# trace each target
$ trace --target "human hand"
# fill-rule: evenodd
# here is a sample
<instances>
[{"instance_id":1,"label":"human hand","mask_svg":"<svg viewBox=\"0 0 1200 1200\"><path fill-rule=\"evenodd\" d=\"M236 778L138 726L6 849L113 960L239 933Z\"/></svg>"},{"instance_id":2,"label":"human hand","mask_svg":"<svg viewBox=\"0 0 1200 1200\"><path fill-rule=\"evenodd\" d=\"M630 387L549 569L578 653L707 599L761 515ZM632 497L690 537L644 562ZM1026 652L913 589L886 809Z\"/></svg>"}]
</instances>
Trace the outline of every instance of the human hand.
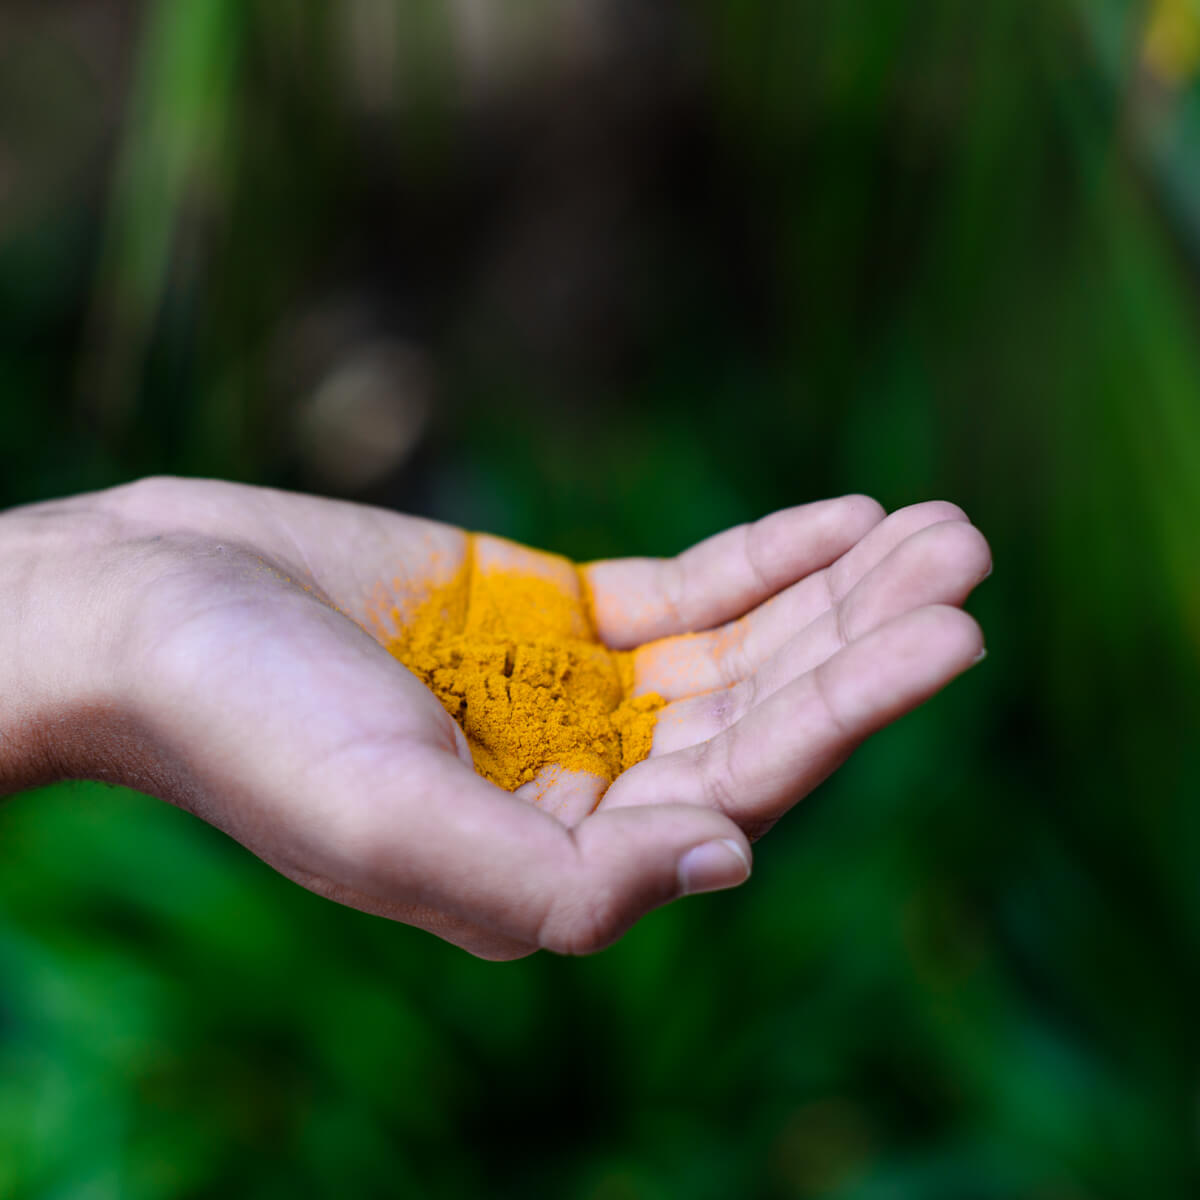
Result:
<instances>
[{"instance_id":1,"label":"human hand","mask_svg":"<svg viewBox=\"0 0 1200 1200\"><path fill-rule=\"evenodd\" d=\"M561 776L510 795L476 775L463 734L434 697L368 633L380 587L418 591L458 565L471 544L481 561L559 572L563 560L446 526L344 503L207 481L147 480L126 488L11 512L0 519L0 546L9 551L9 611L17 614L12 655L20 683L0 705L0 791L69 776L108 779L163 797L223 829L286 876L329 898L426 929L484 958L513 958L543 947L562 952L590 952L610 943L647 911L684 893L736 885L749 874L749 844L839 764L865 737L926 699L979 657L983 640L974 621L957 608L990 567L987 544L956 507L935 502L885 516L876 502L854 496L791 509L717 536L673 560L615 560L564 573L564 587L585 578L599 635L612 647L635 651L636 688L665 696L651 754L604 791L592 778Z\"/></svg>"}]
</instances>

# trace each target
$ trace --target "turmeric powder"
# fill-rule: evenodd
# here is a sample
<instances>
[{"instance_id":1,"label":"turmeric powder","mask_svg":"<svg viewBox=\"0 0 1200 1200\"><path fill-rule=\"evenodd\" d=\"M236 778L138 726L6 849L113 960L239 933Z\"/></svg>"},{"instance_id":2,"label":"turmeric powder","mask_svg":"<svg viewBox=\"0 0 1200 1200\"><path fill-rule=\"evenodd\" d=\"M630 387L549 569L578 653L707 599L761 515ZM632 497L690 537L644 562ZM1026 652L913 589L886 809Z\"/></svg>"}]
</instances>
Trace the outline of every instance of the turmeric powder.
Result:
<instances>
[{"instance_id":1,"label":"turmeric powder","mask_svg":"<svg viewBox=\"0 0 1200 1200\"><path fill-rule=\"evenodd\" d=\"M547 555L536 555L536 569L510 569L496 564L480 565L475 538L470 537L463 565L448 582L434 588L407 613L394 605L384 645L432 690L464 732L478 773L507 791L533 781L545 766L587 772L611 783L621 772L649 755L658 711L666 703L658 694L631 695L633 683L632 655L608 650L599 640L590 613L586 584L572 563Z\"/></svg>"}]
</instances>

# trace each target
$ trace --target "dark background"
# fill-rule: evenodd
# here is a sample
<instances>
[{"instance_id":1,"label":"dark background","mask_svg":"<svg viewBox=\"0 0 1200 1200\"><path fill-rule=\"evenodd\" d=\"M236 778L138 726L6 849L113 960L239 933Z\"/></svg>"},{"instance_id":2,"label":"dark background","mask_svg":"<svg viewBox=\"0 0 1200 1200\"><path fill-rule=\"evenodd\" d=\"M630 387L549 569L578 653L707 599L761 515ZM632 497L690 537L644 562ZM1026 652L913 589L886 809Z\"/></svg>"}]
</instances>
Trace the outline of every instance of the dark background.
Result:
<instances>
[{"instance_id":1,"label":"dark background","mask_svg":"<svg viewBox=\"0 0 1200 1200\"><path fill-rule=\"evenodd\" d=\"M262 1L3 0L0 10L0 505L166 472L205 474L345 496L453 520L575 556L664 552L777 507L860 489L893 507L936 496L960 502L993 541L997 570L971 605L990 641L988 662L867 747L763 842L749 886L662 910L598 958L485 965L422 934L315 899L194 819L135 794L76 784L11 801L0 813L0 1188L3 1197L547 1196L599 1200L837 1197L841 1200L1090 1200L1200 1195L1200 680L1200 293L1200 17L1190 0L782 0Z\"/></svg>"}]
</instances>

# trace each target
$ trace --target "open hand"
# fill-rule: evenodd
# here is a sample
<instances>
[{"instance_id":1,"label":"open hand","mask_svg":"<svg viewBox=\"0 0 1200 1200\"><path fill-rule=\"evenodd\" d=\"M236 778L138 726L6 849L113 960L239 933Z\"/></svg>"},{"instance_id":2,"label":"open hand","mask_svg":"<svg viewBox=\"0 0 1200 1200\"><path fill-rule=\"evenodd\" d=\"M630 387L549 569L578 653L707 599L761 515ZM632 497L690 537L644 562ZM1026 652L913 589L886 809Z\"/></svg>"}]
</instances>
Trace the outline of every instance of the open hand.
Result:
<instances>
[{"instance_id":1,"label":"open hand","mask_svg":"<svg viewBox=\"0 0 1200 1200\"><path fill-rule=\"evenodd\" d=\"M604 791L597 780L575 776L508 794L476 775L463 734L433 696L371 636L380 589L418 589L460 562L470 543L460 529L361 506L215 482L160 479L4 515L0 533L24 567L15 604L47 613L22 635L25 691L13 720L26 734L0 743L0 786L65 777L107 778L161 796L223 829L288 877L331 899L426 929L484 958L515 958L541 947L573 954L601 949L651 909L685 893L736 885L749 874L750 844L837 767L864 738L928 698L981 656L981 631L958 607L991 567L987 544L958 508L941 502L918 505L887 516L873 500L852 496L798 507L718 535L672 560L616 560L584 567L598 632L608 646L635 651L636 688L665 696L651 754ZM474 554L509 563L562 562L498 539L477 537Z\"/></svg>"}]
</instances>

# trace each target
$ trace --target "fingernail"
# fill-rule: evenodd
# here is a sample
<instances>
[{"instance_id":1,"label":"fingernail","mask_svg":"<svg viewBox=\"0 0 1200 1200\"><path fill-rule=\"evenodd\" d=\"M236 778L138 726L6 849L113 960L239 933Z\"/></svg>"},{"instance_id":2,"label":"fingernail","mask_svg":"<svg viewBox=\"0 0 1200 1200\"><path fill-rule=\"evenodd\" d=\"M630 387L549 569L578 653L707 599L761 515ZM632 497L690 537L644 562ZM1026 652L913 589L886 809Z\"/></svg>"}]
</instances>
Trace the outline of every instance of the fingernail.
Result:
<instances>
[{"instance_id":1,"label":"fingernail","mask_svg":"<svg viewBox=\"0 0 1200 1200\"><path fill-rule=\"evenodd\" d=\"M971 666L976 665L984 660L987 656L988 652L986 646L979 651L976 657L972 661Z\"/></svg>"},{"instance_id":2,"label":"fingernail","mask_svg":"<svg viewBox=\"0 0 1200 1200\"><path fill-rule=\"evenodd\" d=\"M750 876L751 867L749 859L740 845L732 839L722 839L697 846L684 854L678 863L678 876L682 894L686 895L720 890L738 886Z\"/></svg>"}]
</instances>

